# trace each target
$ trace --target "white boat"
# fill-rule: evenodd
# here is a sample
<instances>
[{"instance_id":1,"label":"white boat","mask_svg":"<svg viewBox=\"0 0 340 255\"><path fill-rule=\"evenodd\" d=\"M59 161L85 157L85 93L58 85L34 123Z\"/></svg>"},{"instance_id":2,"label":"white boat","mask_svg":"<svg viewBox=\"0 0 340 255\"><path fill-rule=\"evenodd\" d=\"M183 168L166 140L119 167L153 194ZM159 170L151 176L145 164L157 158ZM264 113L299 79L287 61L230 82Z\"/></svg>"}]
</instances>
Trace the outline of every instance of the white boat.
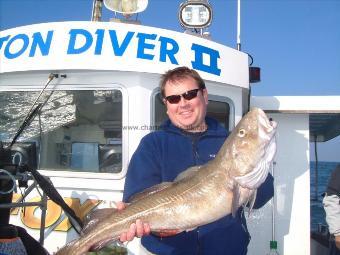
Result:
<instances>
[{"instance_id":1,"label":"white boat","mask_svg":"<svg viewBox=\"0 0 340 255\"><path fill-rule=\"evenodd\" d=\"M34 150L27 146L27 163L38 168L39 172L50 179L58 191L80 218L93 209L112 206L112 202L121 200L128 163L141 138L159 127L166 114L159 98L158 82L161 74L168 69L183 65L197 70L205 80L209 94L208 114L219 120L228 130L232 130L249 107L256 106L265 110L271 118L278 122L278 147L273 170L275 181L275 198L260 209L253 212L247 220L252 239L249 248L249 255L265 254L269 249L269 241L276 237L279 254L292 255L320 254L310 237L310 137L316 135L319 142L339 135L339 121L332 124L332 120L339 120L340 110L340 96L287 97L252 97L250 93L248 54L215 42L202 36L183 33L152 27L121 22L61 22L37 24L0 31L1 44L0 51L0 140L10 142L25 117L33 110L37 109L34 120L26 126L18 141L36 145L38 160L34 160ZM38 205L12 211L11 223L23 227L52 253L78 235L59 206L48 200L44 227L41 232L41 211ZM137 239L136 240L128 245L129 254L144 254ZM40 202L41 196L34 190L26 196L25 202ZM13 203L22 196L19 191L14 194Z\"/></svg>"}]
</instances>

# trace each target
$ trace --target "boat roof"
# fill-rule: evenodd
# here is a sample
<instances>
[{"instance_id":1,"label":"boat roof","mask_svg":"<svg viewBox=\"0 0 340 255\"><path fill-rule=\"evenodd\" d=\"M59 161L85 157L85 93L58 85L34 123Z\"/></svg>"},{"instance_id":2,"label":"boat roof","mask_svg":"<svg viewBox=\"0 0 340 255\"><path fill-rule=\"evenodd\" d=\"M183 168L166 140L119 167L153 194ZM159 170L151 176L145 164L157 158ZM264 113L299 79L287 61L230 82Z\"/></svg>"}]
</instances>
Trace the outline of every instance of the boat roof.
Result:
<instances>
[{"instance_id":1,"label":"boat roof","mask_svg":"<svg viewBox=\"0 0 340 255\"><path fill-rule=\"evenodd\" d=\"M316 114L310 114L309 124L310 128L310 141L317 142L324 142L332 139L340 135L340 113L328 113L320 114L314 113Z\"/></svg>"},{"instance_id":2,"label":"boat roof","mask_svg":"<svg viewBox=\"0 0 340 255\"><path fill-rule=\"evenodd\" d=\"M340 135L340 95L338 96L285 96L263 97L252 97L251 106L259 107L269 113L300 113L309 114L309 133L311 142L326 142Z\"/></svg>"},{"instance_id":3,"label":"boat roof","mask_svg":"<svg viewBox=\"0 0 340 255\"><path fill-rule=\"evenodd\" d=\"M143 73L162 74L166 71L178 66L187 66L198 71L205 80L233 86L249 90L249 83L248 54L201 37L183 33L152 27L113 22L71 21L73 22L56 22L36 24L0 31L0 36L3 40L0 49L0 75L10 73L51 70L57 71L62 70L111 71L128 71L136 73Z\"/></svg>"}]
</instances>

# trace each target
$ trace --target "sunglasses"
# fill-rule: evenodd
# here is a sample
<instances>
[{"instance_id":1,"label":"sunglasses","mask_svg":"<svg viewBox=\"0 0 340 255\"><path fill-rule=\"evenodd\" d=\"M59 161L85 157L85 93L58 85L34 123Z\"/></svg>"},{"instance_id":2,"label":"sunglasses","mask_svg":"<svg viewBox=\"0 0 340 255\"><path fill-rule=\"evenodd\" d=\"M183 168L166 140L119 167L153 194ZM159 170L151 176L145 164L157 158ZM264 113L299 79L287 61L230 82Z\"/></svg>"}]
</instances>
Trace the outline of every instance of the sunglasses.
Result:
<instances>
[{"instance_id":1,"label":"sunglasses","mask_svg":"<svg viewBox=\"0 0 340 255\"><path fill-rule=\"evenodd\" d=\"M180 102L182 96L185 100L190 100L196 97L197 97L198 91L203 90L199 88L197 89L190 90L180 95L172 95L165 97L165 100L169 102L171 104L176 104Z\"/></svg>"}]
</instances>

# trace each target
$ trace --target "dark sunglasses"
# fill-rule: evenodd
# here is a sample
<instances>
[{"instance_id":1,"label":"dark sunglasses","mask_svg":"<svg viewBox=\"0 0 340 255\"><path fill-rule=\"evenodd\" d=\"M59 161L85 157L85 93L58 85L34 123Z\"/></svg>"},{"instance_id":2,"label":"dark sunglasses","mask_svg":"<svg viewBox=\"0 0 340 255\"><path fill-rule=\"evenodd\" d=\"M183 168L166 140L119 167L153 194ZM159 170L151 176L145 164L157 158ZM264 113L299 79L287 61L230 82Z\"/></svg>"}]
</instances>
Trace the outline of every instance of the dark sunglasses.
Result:
<instances>
[{"instance_id":1,"label":"dark sunglasses","mask_svg":"<svg viewBox=\"0 0 340 255\"><path fill-rule=\"evenodd\" d=\"M198 91L203 90L199 88L197 89L190 90L180 95L172 95L165 97L165 100L169 102L171 104L176 104L180 102L182 96L185 100L190 100L196 97L197 97Z\"/></svg>"}]
</instances>

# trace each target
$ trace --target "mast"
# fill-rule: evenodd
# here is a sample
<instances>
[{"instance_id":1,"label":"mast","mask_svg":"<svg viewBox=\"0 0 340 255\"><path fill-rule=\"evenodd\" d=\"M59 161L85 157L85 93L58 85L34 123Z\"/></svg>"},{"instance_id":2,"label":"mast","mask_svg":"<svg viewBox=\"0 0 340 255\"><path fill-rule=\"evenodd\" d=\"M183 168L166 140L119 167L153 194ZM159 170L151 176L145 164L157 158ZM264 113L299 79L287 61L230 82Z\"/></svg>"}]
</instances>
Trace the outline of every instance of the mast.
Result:
<instances>
[{"instance_id":1,"label":"mast","mask_svg":"<svg viewBox=\"0 0 340 255\"><path fill-rule=\"evenodd\" d=\"M240 0L237 0L237 50L241 51L241 43L240 34L241 30L240 13L241 5Z\"/></svg>"}]
</instances>

